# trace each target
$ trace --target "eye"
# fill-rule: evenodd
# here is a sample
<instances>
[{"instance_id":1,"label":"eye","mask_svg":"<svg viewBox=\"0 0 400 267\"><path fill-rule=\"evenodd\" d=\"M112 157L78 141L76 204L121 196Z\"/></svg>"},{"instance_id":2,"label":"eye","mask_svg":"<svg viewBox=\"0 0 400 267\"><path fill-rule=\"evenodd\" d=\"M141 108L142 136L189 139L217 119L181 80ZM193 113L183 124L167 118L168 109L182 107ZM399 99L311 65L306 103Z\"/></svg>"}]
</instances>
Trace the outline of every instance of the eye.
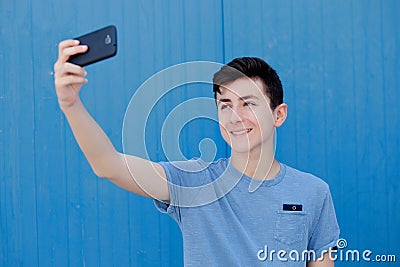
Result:
<instances>
[{"instance_id":1,"label":"eye","mask_svg":"<svg viewBox=\"0 0 400 267\"><path fill-rule=\"evenodd\" d=\"M220 107L221 110L223 110L229 107L227 104L221 104Z\"/></svg>"},{"instance_id":2,"label":"eye","mask_svg":"<svg viewBox=\"0 0 400 267\"><path fill-rule=\"evenodd\" d=\"M244 106L248 106L253 107L251 106L255 106L257 105L253 102L244 102Z\"/></svg>"}]
</instances>

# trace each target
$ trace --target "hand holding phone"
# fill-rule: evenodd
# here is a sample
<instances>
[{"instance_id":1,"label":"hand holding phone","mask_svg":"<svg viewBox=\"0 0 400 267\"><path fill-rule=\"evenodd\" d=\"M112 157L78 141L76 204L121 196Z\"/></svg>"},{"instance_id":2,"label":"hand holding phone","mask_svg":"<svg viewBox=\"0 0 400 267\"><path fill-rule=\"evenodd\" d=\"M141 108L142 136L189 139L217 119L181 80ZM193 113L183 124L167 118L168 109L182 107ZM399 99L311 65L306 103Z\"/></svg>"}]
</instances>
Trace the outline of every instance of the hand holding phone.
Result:
<instances>
[{"instance_id":1,"label":"hand holding phone","mask_svg":"<svg viewBox=\"0 0 400 267\"><path fill-rule=\"evenodd\" d=\"M111 57L115 56L117 52L117 34L116 27L112 25L100 29L92 32L73 39L79 40L81 45L87 45L88 49L86 53L78 54L74 55L69 58L68 62L81 66L81 67L89 65Z\"/></svg>"}]
</instances>

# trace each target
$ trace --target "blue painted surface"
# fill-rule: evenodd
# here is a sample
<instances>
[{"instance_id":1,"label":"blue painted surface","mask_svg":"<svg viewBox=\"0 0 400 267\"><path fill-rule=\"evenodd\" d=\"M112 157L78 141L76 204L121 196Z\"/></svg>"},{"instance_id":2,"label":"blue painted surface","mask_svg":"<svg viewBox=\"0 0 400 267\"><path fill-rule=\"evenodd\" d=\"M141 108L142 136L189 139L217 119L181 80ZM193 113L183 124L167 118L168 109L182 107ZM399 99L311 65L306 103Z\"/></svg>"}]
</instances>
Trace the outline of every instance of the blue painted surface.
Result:
<instances>
[{"instance_id":1,"label":"blue painted surface","mask_svg":"<svg viewBox=\"0 0 400 267\"><path fill-rule=\"evenodd\" d=\"M399 71L400 52L399 2L395 0L357 1L207 1L99 1L63 2L61 1L0 1L0 266L178 266L182 264L182 242L178 226L170 219L156 211L151 201L125 192L107 181L96 178L73 138L71 131L57 105L51 73L57 53L57 44L60 40L78 35L109 24L115 24L119 31L119 50L116 58L87 67L89 82L82 91L81 98L117 148L122 149L121 132L124 113L131 97L140 85L153 74L171 65L194 60L226 62L237 56L260 56L272 64L281 76L285 90L285 100L289 106L289 116L284 126L278 130L278 159L300 169L315 173L330 184L343 237L347 239L350 249L370 249L376 254L395 254L400 262L398 240L400 233L399 171L395 168L400 164ZM165 113L180 102L198 96L211 96L211 89L203 85L196 91L191 89L174 92L158 106L148 132L148 149L153 160L163 160L159 134ZM184 127L181 136L182 151L188 157L199 156L198 143L202 138L211 136L219 146L218 156L225 156L226 147L218 136L218 127L208 121L194 121ZM338 262L337 266L364 266L365 263ZM374 266L396 266L395 263L368 263ZM208 132L198 131L200 126Z\"/></svg>"}]
</instances>

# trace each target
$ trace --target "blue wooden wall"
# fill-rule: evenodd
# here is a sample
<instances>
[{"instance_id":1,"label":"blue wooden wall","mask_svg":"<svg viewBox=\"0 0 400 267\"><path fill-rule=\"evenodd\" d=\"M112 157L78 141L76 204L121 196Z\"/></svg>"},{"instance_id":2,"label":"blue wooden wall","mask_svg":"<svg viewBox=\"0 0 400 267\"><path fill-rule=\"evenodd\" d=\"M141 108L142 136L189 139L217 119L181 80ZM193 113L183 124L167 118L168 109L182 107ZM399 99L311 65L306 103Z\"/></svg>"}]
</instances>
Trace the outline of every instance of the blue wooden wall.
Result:
<instances>
[{"instance_id":1,"label":"blue wooden wall","mask_svg":"<svg viewBox=\"0 0 400 267\"><path fill-rule=\"evenodd\" d=\"M179 1L103 1L0 0L0 266L180 266L182 262L182 243L179 229L171 219L155 210L152 201L127 193L107 181L96 178L76 143L63 115L58 107L51 74L57 55L57 42L109 24L115 24L119 31L119 50L116 58L87 67L89 83L82 90L82 100L118 149L122 149L122 123L129 100L140 85L153 74L174 64L195 60L225 62L239 56L258 56L267 60L280 74L285 90L285 100L289 106L289 119L278 132L278 159L300 169L314 173L327 181L330 185L343 238L347 238L350 249L370 249L376 254L396 254L399 262L400 212L399 190L400 134L400 74L400 2L396 0L359 0L321 1L317 0L275 1L231 1L227 0ZM181 92L171 96L155 114L155 120L148 133L156 139L148 148L154 161L163 159L157 135L166 110L171 106L191 97L190 93ZM182 149L187 157L198 155L198 143L203 133L188 125L182 133L183 137L197 136L183 143ZM226 155L226 147L218 136L218 127L209 127L204 136L214 136L219 147L218 156ZM204 91L204 87L193 95L211 96L211 87ZM337 266L365 266L363 264L337 262ZM394 263L375 263L376 266L399 266Z\"/></svg>"}]
</instances>

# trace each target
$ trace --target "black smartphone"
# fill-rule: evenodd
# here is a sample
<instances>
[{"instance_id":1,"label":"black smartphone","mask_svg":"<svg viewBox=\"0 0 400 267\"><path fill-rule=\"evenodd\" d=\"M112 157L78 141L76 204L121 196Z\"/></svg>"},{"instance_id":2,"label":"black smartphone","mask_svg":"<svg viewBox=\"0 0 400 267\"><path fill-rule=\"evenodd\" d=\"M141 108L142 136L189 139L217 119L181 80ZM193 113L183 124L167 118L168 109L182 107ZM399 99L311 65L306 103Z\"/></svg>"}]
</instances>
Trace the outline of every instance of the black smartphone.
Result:
<instances>
[{"instance_id":1,"label":"black smartphone","mask_svg":"<svg viewBox=\"0 0 400 267\"><path fill-rule=\"evenodd\" d=\"M79 40L81 45L87 45L88 49L86 53L78 54L74 55L69 58L68 62L81 66L86 66L114 56L116 55L117 51L117 31L115 25L111 25L92 32L73 39Z\"/></svg>"}]
</instances>

